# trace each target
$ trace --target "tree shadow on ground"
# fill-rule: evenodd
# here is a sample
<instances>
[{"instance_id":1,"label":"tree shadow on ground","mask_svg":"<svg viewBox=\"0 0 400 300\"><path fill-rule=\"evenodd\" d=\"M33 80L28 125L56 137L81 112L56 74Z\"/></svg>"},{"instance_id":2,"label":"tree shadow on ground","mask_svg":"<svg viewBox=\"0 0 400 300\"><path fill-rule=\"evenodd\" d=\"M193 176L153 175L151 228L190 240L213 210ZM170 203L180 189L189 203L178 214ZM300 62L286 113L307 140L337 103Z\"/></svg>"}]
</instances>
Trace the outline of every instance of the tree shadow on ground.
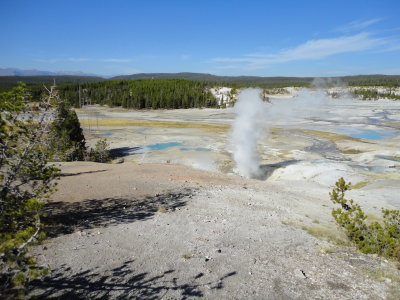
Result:
<instances>
[{"instance_id":1,"label":"tree shadow on ground","mask_svg":"<svg viewBox=\"0 0 400 300\"><path fill-rule=\"evenodd\" d=\"M282 162L271 164L265 164L260 166L261 174L261 175L257 177L257 179L262 180L266 180L272 175L275 170L291 165L298 163L301 160L288 160Z\"/></svg>"},{"instance_id":2,"label":"tree shadow on ground","mask_svg":"<svg viewBox=\"0 0 400 300\"><path fill-rule=\"evenodd\" d=\"M173 298L185 299L204 296L203 289L222 289L226 278L236 275L236 271L228 273L214 281L203 280L204 274L200 273L189 279L187 283L181 283L180 279L175 277L174 270L168 270L158 275L153 275L145 272L141 273L136 273L130 265L133 260L124 263L120 266L109 271L99 273L94 270L88 270L75 274L71 274L70 268L64 265L60 269L53 271L51 275L41 280L36 280L31 283L29 290L32 299L44 299L48 298L59 299L159 299L164 297L168 297L169 292Z\"/></svg>"},{"instance_id":3,"label":"tree shadow on ground","mask_svg":"<svg viewBox=\"0 0 400 300\"><path fill-rule=\"evenodd\" d=\"M44 208L45 215L42 222L46 225L45 230L48 237L54 237L65 234L72 233L77 230L81 230L124 223L130 223L141 220L146 220L152 217L155 213L161 209L166 212L173 211L177 208L182 207L186 204L187 199L193 198L194 190L190 189L184 189L177 192L145 197L137 199L119 198L90 199L79 202L67 203L69 202L51 202L46 204Z\"/></svg>"},{"instance_id":4,"label":"tree shadow on ground","mask_svg":"<svg viewBox=\"0 0 400 300\"><path fill-rule=\"evenodd\" d=\"M118 148L114 148L109 151L110 155L111 158L113 159L123 157L130 155L137 154L135 152L142 149L142 147L122 147Z\"/></svg>"},{"instance_id":5,"label":"tree shadow on ground","mask_svg":"<svg viewBox=\"0 0 400 300\"><path fill-rule=\"evenodd\" d=\"M79 176L77 175L89 174L102 172L106 172L108 170L104 169L103 170L87 171L83 172L69 173L60 173L59 176L62 177Z\"/></svg>"}]
</instances>

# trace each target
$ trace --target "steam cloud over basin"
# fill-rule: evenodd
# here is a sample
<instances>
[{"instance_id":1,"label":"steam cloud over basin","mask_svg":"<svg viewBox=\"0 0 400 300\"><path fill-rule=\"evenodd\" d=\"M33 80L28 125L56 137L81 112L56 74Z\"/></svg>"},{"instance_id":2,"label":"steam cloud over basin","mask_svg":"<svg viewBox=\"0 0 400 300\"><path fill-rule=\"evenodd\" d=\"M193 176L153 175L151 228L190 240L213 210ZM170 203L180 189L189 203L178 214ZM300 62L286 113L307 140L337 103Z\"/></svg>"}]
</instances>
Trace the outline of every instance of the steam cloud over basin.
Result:
<instances>
[{"instance_id":1,"label":"steam cloud over basin","mask_svg":"<svg viewBox=\"0 0 400 300\"><path fill-rule=\"evenodd\" d=\"M234 107L236 117L233 123L231 137L231 145L233 148L233 154L237 169L240 174L247 177L257 177L262 175L259 162L259 156L257 152L257 141L264 133L266 124L265 120L267 109L267 105L261 100L259 89L245 89L239 93L238 100Z\"/></svg>"},{"instance_id":2,"label":"steam cloud over basin","mask_svg":"<svg viewBox=\"0 0 400 300\"><path fill-rule=\"evenodd\" d=\"M246 89L240 92L237 102L234 107L236 115L232 128L231 145L238 173L247 177L259 177L263 175L260 166L260 159L257 150L257 141L264 135L268 133L268 128L284 120L288 124L297 125L297 123L303 119L322 118L325 114L324 109L329 103L330 99L323 90L319 89L312 91L305 89L301 90L298 95L294 98L274 100L271 103L263 101L260 96L261 92L259 89ZM340 101L347 101L351 99L345 98Z\"/></svg>"}]
</instances>

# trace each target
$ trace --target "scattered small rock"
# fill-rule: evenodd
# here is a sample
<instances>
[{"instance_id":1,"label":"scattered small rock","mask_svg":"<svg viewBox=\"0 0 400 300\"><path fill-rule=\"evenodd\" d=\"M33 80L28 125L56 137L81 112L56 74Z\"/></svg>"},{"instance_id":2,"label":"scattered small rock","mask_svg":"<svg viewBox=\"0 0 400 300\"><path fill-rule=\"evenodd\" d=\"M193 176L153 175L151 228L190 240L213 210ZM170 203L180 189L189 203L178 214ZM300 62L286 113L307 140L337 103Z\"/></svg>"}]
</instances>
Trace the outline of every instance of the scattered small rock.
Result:
<instances>
[{"instance_id":1,"label":"scattered small rock","mask_svg":"<svg viewBox=\"0 0 400 300\"><path fill-rule=\"evenodd\" d=\"M295 271L295 276L299 278L304 278L302 279L307 278L309 278L305 275L307 274L302 270L300 269Z\"/></svg>"},{"instance_id":2,"label":"scattered small rock","mask_svg":"<svg viewBox=\"0 0 400 300\"><path fill-rule=\"evenodd\" d=\"M349 262L352 264L365 264L368 262L364 260L365 259L357 258L349 258Z\"/></svg>"}]
</instances>

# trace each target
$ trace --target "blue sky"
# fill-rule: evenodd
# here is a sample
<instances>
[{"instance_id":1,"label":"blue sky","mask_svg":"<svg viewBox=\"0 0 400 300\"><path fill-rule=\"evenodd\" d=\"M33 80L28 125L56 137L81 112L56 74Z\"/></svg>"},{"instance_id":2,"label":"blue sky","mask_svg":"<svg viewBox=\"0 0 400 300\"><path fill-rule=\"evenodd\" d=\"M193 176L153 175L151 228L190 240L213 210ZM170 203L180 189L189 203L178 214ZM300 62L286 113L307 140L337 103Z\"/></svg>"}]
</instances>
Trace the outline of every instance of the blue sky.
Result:
<instances>
[{"instance_id":1,"label":"blue sky","mask_svg":"<svg viewBox=\"0 0 400 300\"><path fill-rule=\"evenodd\" d=\"M39 1L0 0L0 68L11 67L52 71L68 70L107 75L159 72L199 72L220 75L295 76L333 76L363 74L400 74L400 0L386 1L351 0L343 1L261 1L187 0L183 1L121 0Z\"/></svg>"}]
</instances>

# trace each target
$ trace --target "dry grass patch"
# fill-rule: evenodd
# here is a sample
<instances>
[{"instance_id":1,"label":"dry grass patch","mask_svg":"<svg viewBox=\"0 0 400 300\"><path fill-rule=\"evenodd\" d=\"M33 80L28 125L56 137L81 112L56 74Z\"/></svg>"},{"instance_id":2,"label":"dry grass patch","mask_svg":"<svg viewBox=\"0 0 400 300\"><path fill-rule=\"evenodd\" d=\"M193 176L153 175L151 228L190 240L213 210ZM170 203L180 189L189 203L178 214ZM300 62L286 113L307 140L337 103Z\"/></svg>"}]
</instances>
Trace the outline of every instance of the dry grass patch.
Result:
<instances>
[{"instance_id":1,"label":"dry grass patch","mask_svg":"<svg viewBox=\"0 0 400 300\"><path fill-rule=\"evenodd\" d=\"M225 132L230 129L230 125L228 124L205 123L185 122L166 121L140 120L117 120L107 119L91 120L85 119L87 120L80 120L81 124L85 127L94 126L118 126L123 127L123 126L146 127L169 128L195 128L202 129L206 131L215 132Z\"/></svg>"},{"instance_id":2,"label":"dry grass patch","mask_svg":"<svg viewBox=\"0 0 400 300\"><path fill-rule=\"evenodd\" d=\"M362 150L347 148L349 149L339 149L341 153L346 154L360 154L366 152L364 151L360 151Z\"/></svg>"},{"instance_id":3,"label":"dry grass patch","mask_svg":"<svg viewBox=\"0 0 400 300\"><path fill-rule=\"evenodd\" d=\"M340 140L344 140L357 141L361 142L361 140L359 139L344 135L328 132L314 130L304 129L297 129L297 131L307 134L317 136L328 140L332 142L335 142Z\"/></svg>"},{"instance_id":4,"label":"dry grass patch","mask_svg":"<svg viewBox=\"0 0 400 300\"><path fill-rule=\"evenodd\" d=\"M369 184L370 184L370 181L368 180L364 180L366 181L361 181L356 184L350 186L352 187L350 188L351 190L356 189L360 189L364 187Z\"/></svg>"},{"instance_id":5,"label":"dry grass patch","mask_svg":"<svg viewBox=\"0 0 400 300\"><path fill-rule=\"evenodd\" d=\"M302 226L301 229L305 231L309 234L317 238L322 240L326 240L337 245L348 245L349 243L347 238L339 232L337 231L332 231L332 230L320 225L316 224L314 225L306 226Z\"/></svg>"},{"instance_id":6,"label":"dry grass patch","mask_svg":"<svg viewBox=\"0 0 400 300\"><path fill-rule=\"evenodd\" d=\"M365 173L369 176L375 180L400 180L400 174L396 173Z\"/></svg>"}]
</instances>

